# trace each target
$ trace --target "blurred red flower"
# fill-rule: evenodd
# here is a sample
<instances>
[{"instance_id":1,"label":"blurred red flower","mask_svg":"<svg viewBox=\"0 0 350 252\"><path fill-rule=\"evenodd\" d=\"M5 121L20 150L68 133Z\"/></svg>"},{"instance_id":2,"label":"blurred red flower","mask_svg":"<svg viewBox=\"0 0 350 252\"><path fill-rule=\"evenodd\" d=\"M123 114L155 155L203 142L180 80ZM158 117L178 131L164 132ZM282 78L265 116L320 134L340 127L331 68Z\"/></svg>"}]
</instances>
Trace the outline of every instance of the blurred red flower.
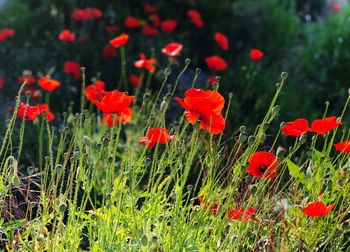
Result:
<instances>
[{"instance_id":1,"label":"blurred red flower","mask_svg":"<svg viewBox=\"0 0 350 252\"><path fill-rule=\"evenodd\" d=\"M27 78L27 82L26 85L30 85L36 82L36 78L32 75L31 75ZM25 77L23 76L19 76L18 79L19 83L22 84L24 83L25 79Z\"/></svg>"},{"instance_id":2,"label":"blurred red flower","mask_svg":"<svg viewBox=\"0 0 350 252\"><path fill-rule=\"evenodd\" d=\"M150 13L158 12L156 11L158 10L157 7L152 5L148 3L147 2L144 6L144 11Z\"/></svg>"},{"instance_id":3,"label":"blurred red flower","mask_svg":"<svg viewBox=\"0 0 350 252\"><path fill-rule=\"evenodd\" d=\"M166 45L161 51L164 54L170 57L175 57L179 55L180 55L181 51L183 47L183 45L178 43L173 42Z\"/></svg>"},{"instance_id":4,"label":"blurred red flower","mask_svg":"<svg viewBox=\"0 0 350 252\"><path fill-rule=\"evenodd\" d=\"M230 209L228 212L227 218L230 220L234 220L245 221L245 222L249 221L252 217L256 210L255 208L251 207L250 207L247 209L246 209L242 207L241 208L235 209ZM256 221L258 220L254 218L254 221Z\"/></svg>"},{"instance_id":5,"label":"blurred red flower","mask_svg":"<svg viewBox=\"0 0 350 252\"><path fill-rule=\"evenodd\" d=\"M5 80L4 77L0 76L0 89L4 87Z\"/></svg>"},{"instance_id":6,"label":"blurred red flower","mask_svg":"<svg viewBox=\"0 0 350 252\"><path fill-rule=\"evenodd\" d=\"M134 29L140 27L141 23L140 23L139 19L132 16L127 16L124 20L124 26L129 29Z\"/></svg>"},{"instance_id":7,"label":"blurred red flower","mask_svg":"<svg viewBox=\"0 0 350 252\"><path fill-rule=\"evenodd\" d=\"M193 124L199 120L201 128L208 131L212 134L218 134L224 131L225 125L225 121L221 113L224 106L225 101L223 96L216 91L208 90L197 89L191 88L185 92L185 97L184 99L176 97L176 99L185 110L184 114L187 120L192 124Z\"/></svg>"},{"instance_id":8,"label":"blurred red flower","mask_svg":"<svg viewBox=\"0 0 350 252\"><path fill-rule=\"evenodd\" d=\"M59 35L58 39L64 42L74 42L76 37L75 33L73 33L68 29L64 29Z\"/></svg>"},{"instance_id":9,"label":"blurred red flower","mask_svg":"<svg viewBox=\"0 0 350 252\"><path fill-rule=\"evenodd\" d=\"M214 56L207 57L205 58L205 62L208 68L208 69L213 70L222 71L226 69L227 68L227 64L225 60L222 58L216 55L212 55Z\"/></svg>"},{"instance_id":10,"label":"blurred red flower","mask_svg":"<svg viewBox=\"0 0 350 252\"><path fill-rule=\"evenodd\" d=\"M191 23L194 24L197 28L201 28L205 25L204 24L202 20L201 14L198 10L192 9L191 9L187 11L187 15L190 20Z\"/></svg>"},{"instance_id":11,"label":"blurred red flower","mask_svg":"<svg viewBox=\"0 0 350 252\"><path fill-rule=\"evenodd\" d=\"M257 49L251 49L250 54L250 58L255 61L257 61L261 59L264 55L264 54L261 50Z\"/></svg>"},{"instance_id":12,"label":"blurred red flower","mask_svg":"<svg viewBox=\"0 0 350 252\"><path fill-rule=\"evenodd\" d=\"M328 215L332 210L335 206L335 204L332 204L326 207L326 205L322 202L318 201L314 201L316 202L309 203L306 207L302 208L302 212L306 215L310 217L315 217Z\"/></svg>"},{"instance_id":13,"label":"blurred red flower","mask_svg":"<svg viewBox=\"0 0 350 252\"><path fill-rule=\"evenodd\" d=\"M337 12L341 10L342 6L342 4L340 2L334 1L330 4L330 7L333 12Z\"/></svg>"},{"instance_id":14,"label":"blurred red flower","mask_svg":"<svg viewBox=\"0 0 350 252\"><path fill-rule=\"evenodd\" d=\"M107 25L106 24L105 29L108 33L116 33L121 29L116 25Z\"/></svg>"},{"instance_id":15,"label":"blurred red flower","mask_svg":"<svg viewBox=\"0 0 350 252\"><path fill-rule=\"evenodd\" d=\"M142 33L148 36L154 36L158 34L158 30L155 28L147 24L143 27L142 32Z\"/></svg>"},{"instance_id":16,"label":"blurred red flower","mask_svg":"<svg viewBox=\"0 0 350 252\"><path fill-rule=\"evenodd\" d=\"M214 38L218 46L223 50L227 50L229 49L229 45L227 37L222 33L218 32L216 32Z\"/></svg>"},{"instance_id":17,"label":"blurred red flower","mask_svg":"<svg viewBox=\"0 0 350 252\"><path fill-rule=\"evenodd\" d=\"M79 79L81 76L81 66L78 62L74 61L66 61L64 64L64 71L67 75L71 75L74 79Z\"/></svg>"},{"instance_id":18,"label":"blurred red flower","mask_svg":"<svg viewBox=\"0 0 350 252\"><path fill-rule=\"evenodd\" d=\"M209 77L208 80L208 84L211 85L212 85L218 82L216 78L217 77Z\"/></svg>"},{"instance_id":19,"label":"blurred red flower","mask_svg":"<svg viewBox=\"0 0 350 252\"><path fill-rule=\"evenodd\" d=\"M292 136L299 137L303 134L311 131L311 129L308 124L308 122L307 120L302 118L299 118L295 120L290 122L286 122L283 127L282 130L282 134L285 136Z\"/></svg>"},{"instance_id":20,"label":"blurred red flower","mask_svg":"<svg viewBox=\"0 0 350 252\"><path fill-rule=\"evenodd\" d=\"M99 18L103 16L103 13L100 9L96 8L86 8L84 9L76 8L71 15L71 17L77 21L81 21L90 20L95 18Z\"/></svg>"},{"instance_id":21,"label":"blurred red flower","mask_svg":"<svg viewBox=\"0 0 350 252\"><path fill-rule=\"evenodd\" d=\"M142 86L142 84L141 77L137 75L133 74L130 74L128 80L128 82L132 84L134 87L138 87Z\"/></svg>"},{"instance_id":22,"label":"blurred red flower","mask_svg":"<svg viewBox=\"0 0 350 252\"><path fill-rule=\"evenodd\" d=\"M109 41L109 44L117 48L118 47L125 45L128 41L129 40L129 36L128 35L123 33L123 34L120 35Z\"/></svg>"},{"instance_id":23,"label":"blurred red flower","mask_svg":"<svg viewBox=\"0 0 350 252\"><path fill-rule=\"evenodd\" d=\"M156 59L152 58L151 59L147 59L145 54L141 53L143 54L140 54L141 59L134 62L134 66L137 68L144 68L148 70L148 71L153 73L155 71L155 67Z\"/></svg>"},{"instance_id":24,"label":"blurred red flower","mask_svg":"<svg viewBox=\"0 0 350 252\"><path fill-rule=\"evenodd\" d=\"M319 134L324 134L329 131L333 129L338 127L338 126L342 125L342 123L336 121L336 116L326 117L328 118L319 119L315 120L311 125L311 130L316 133Z\"/></svg>"},{"instance_id":25,"label":"blurred red flower","mask_svg":"<svg viewBox=\"0 0 350 252\"><path fill-rule=\"evenodd\" d=\"M51 92L58 88L61 84L59 81L52 79L48 77L44 76L45 77L41 77L38 81L38 84L44 91Z\"/></svg>"},{"instance_id":26,"label":"blurred red flower","mask_svg":"<svg viewBox=\"0 0 350 252\"><path fill-rule=\"evenodd\" d=\"M211 212L214 214L218 213L219 207L220 206L219 202L214 202L213 206L212 207ZM201 205L204 200L204 196L200 196L199 198L198 196L198 200ZM207 203L205 207L205 209L208 209L211 205L210 201L208 202Z\"/></svg>"},{"instance_id":27,"label":"blurred red flower","mask_svg":"<svg viewBox=\"0 0 350 252\"><path fill-rule=\"evenodd\" d=\"M105 83L102 81L98 81L100 80L96 81L95 80L94 84L88 85L85 90L85 95L88 100L92 102L96 101L97 100L101 100L105 93Z\"/></svg>"},{"instance_id":28,"label":"blurred red flower","mask_svg":"<svg viewBox=\"0 0 350 252\"><path fill-rule=\"evenodd\" d=\"M97 98L99 98L100 99L93 100L93 103L103 112L107 114L115 113L119 115L128 108L131 104L135 96L129 96L126 94L122 92L116 91L109 91L107 92L103 92L102 96Z\"/></svg>"},{"instance_id":29,"label":"blurred red flower","mask_svg":"<svg viewBox=\"0 0 350 252\"><path fill-rule=\"evenodd\" d=\"M175 20L169 19L167 20L165 20L161 22L161 28L163 32L171 33L172 32L176 29L177 25L177 22Z\"/></svg>"},{"instance_id":30,"label":"blurred red flower","mask_svg":"<svg viewBox=\"0 0 350 252\"><path fill-rule=\"evenodd\" d=\"M163 128L150 128L147 133L147 136L145 137L141 137L139 143L145 146L149 149L152 149L157 143L160 144L165 144L168 142L173 140L175 136L173 135L169 135L168 130L167 130Z\"/></svg>"},{"instance_id":31,"label":"blurred red flower","mask_svg":"<svg viewBox=\"0 0 350 252\"><path fill-rule=\"evenodd\" d=\"M263 151L259 151L261 152L255 152L249 161L249 165L246 172L255 177L262 178L273 178L277 176L277 175L275 171L278 165L277 159L275 155L269 152Z\"/></svg>"},{"instance_id":32,"label":"blurred red flower","mask_svg":"<svg viewBox=\"0 0 350 252\"><path fill-rule=\"evenodd\" d=\"M7 39L8 38L13 37L15 35L15 31L14 29L6 28L2 28L4 29L0 30L0 42L6 41Z\"/></svg>"},{"instance_id":33,"label":"blurred red flower","mask_svg":"<svg viewBox=\"0 0 350 252\"><path fill-rule=\"evenodd\" d=\"M116 48L111 46L112 45L106 45L103 50L102 54L102 58L106 58L115 57L117 56L117 53Z\"/></svg>"},{"instance_id":34,"label":"blurred red flower","mask_svg":"<svg viewBox=\"0 0 350 252\"><path fill-rule=\"evenodd\" d=\"M348 141L345 141L334 144L335 149L341 152L345 153L349 153L350 151L350 140L346 140Z\"/></svg>"},{"instance_id":35,"label":"blurred red flower","mask_svg":"<svg viewBox=\"0 0 350 252\"><path fill-rule=\"evenodd\" d=\"M161 21L159 16L158 14L154 14L149 17L149 18L153 23L154 27L158 27L157 28L161 25Z\"/></svg>"},{"instance_id":36,"label":"blurred red flower","mask_svg":"<svg viewBox=\"0 0 350 252\"><path fill-rule=\"evenodd\" d=\"M37 117L45 112L45 116L49 121L53 121L55 117L54 116L54 115L50 110L47 104L39 104L32 106L26 104L22 102L19 107L18 113L17 114L17 118L22 118L25 116L27 120L33 120L37 118Z\"/></svg>"},{"instance_id":37,"label":"blurred red flower","mask_svg":"<svg viewBox=\"0 0 350 252\"><path fill-rule=\"evenodd\" d=\"M119 125L119 121L120 122L124 124L129 123L131 120L132 114L133 112L131 108L127 107L124 111L118 114L104 114L102 120L102 124L106 124L110 128L114 127Z\"/></svg>"}]
</instances>

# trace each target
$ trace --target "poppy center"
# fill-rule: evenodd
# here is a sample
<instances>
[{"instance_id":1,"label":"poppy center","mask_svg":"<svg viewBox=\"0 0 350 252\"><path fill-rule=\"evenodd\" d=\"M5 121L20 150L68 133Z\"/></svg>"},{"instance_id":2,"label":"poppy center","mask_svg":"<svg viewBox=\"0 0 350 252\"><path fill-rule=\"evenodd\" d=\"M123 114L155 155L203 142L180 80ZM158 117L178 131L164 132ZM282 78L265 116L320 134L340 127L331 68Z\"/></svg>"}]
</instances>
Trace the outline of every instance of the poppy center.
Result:
<instances>
[{"instance_id":1,"label":"poppy center","mask_svg":"<svg viewBox=\"0 0 350 252\"><path fill-rule=\"evenodd\" d=\"M259 172L264 173L265 173L268 168L268 166L264 165L260 165L258 168Z\"/></svg>"}]
</instances>

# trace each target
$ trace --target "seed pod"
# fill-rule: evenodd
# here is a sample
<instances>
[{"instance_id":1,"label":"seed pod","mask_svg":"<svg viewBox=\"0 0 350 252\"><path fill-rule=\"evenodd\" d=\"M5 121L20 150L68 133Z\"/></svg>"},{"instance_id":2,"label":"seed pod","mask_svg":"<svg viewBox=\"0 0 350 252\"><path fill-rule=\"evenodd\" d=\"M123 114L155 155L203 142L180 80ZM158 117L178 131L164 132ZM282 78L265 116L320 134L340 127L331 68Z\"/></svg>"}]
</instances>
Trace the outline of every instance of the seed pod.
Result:
<instances>
[{"instance_id":1,"label":"seed pod","mask_svg":"<svg viewBox=\"0 0 350 252\"><path fill-rule=\"evenodd\" d=\"M62 174L64 170L62 165L61 164L57 164L55 168L56 173L59 175L61 175Z\"/></svg>"},{"instance_id":2,"label":"seed pod","mask_svg":"<svg viewBox=\"0 0 350 252\"><path fill-rule=\"evenodd\" d=\"M28 165L27 170L28 175L32 175L34 172L34 167L33 166L29 166Z\"/></svg>"},{"instance_id":3,"label":"seed pod","mask_svg":"<svg viewBox=\"0 0 350 252\"><path fill-rule=\"evenodd\" d=\"M246 126L242 125L241 127L240 125L239 131L242 132L246 132Z\"/></svg>"},{"instance_id":4,"label":"seed pod","mask_svg":"<svg viewBox=\"0 0 350 252\"><path fill-rule=\"evenodd\" d=\"M83 144L86 146L90 146L92 141L91 140L88 136L84 135L82 139Z\"/></svg>"},{"instance_id":5,"label":"seed pod","mask_svg":"<svg viewBox=\"0 0 350 252\"><path fill-rule=\"evenodd\" d=\"M279 159L283 159L285 155L286 151L283 147L280 146L277 148L276 155Z\"/></svg>"},{"instance_id":6,"label":"seed pod","mask_svg":"<svg viewBox=\"0 0 350 252\"><path fill-rule=\"evenodd\" d=\"M60 203L59 209L61 213L64 213L66 211L67 207L68 206L64 203L62 203L61 205Z\"/></svg>"},{"instance_id":7,"label":"seed pod","mask_svg":"<svg viewBox=\"0 0 350 252\"><path fill-rule=\"evenodd\" d=\"M243 143L247 140L248 137L246 132L241 132L239 135L239 140L242 144Z\"/></svg>"},{"instance_id":8,"label":"seed pod","mask_svg":"<svg viewBox=\"0 0 350 252\"><path fill-rule=\"evenodd\" d=\"M252 135L248 137L248 144L249 146L253 145L256 139L255 136Z\"/></svg>"},{"instance_id":9,"label":"seed pod","mask_svg":"<svg viewBox=\"0 0 350 252\"><path fill-rule=\"evenodd\" d=\"M187 66L191 63L191 59L187 58L185 60L185 65L187 65Z\"/></svg>"}]
</instances>

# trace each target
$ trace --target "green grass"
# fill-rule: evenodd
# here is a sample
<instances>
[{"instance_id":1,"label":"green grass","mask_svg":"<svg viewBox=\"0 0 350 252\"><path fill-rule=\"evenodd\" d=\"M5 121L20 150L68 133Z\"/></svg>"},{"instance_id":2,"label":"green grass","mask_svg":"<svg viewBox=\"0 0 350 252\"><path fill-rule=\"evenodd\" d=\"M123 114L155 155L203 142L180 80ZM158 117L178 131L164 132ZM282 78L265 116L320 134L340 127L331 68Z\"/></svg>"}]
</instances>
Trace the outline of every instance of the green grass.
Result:
<instances>
[{"instance_id":1,"label":"green grass","mask_svg":"<svg viewBox=\"0 0 350 252\"><path fill-rule=\"evenodd\" d=\"M349 137L349 130L334 130L323 136L310 136L298 138L290 145L277 146L282 137L279 132L269 132L269 125L281 123L274 120L278 112L278 97L285 83L285 74L273 95L265 116L254 132L248 132L236 122L227 121L227 127L239 128L239 133L232 136L214 136L181 118L177 122L165 123L169 103L175 102L171 93L162 98L162 92L148 96L139 93L133 105L134 113L131 124L110 129L101 124L101 115L85 108L92 106L83 100L81 112L75 115L66 112L62 128L56 129L43 119L32 122L16 118L17 108L9 121L1 149L0 210L3 214L0 220L0 245L11 251L74 251L87 249L93 251L311 251L339 251L346 249L349 232L349 154L336 152L332 147L333 143ZM257 179L246 173L249 157L258 150L266 150L276 153L279 159L278 174L275 179ZM166 145L157 145L152 151L137 143L150 127L166 127L176 137ZM306 217L300 209L314 200L337 204L335 208L329 215L319 218ZM25 150L21 150L28 134L36 134L38 141L38 162L34 167L21 164ZM239 208L255 207L257 221L227 220L227 210ZM13 140L14 127L20 127L20 136L18 142ZM210 211L215 201L219 203L218 214ZM225 114L229 113L230 101L226 101ZM204 202L199 204L198 197L204 195ZM21 205L15 209L15 201L20 201ZM164 82L168 79L165 73ZM17 107L20 101L17 97Z\"/></svg>"}]
</instances>

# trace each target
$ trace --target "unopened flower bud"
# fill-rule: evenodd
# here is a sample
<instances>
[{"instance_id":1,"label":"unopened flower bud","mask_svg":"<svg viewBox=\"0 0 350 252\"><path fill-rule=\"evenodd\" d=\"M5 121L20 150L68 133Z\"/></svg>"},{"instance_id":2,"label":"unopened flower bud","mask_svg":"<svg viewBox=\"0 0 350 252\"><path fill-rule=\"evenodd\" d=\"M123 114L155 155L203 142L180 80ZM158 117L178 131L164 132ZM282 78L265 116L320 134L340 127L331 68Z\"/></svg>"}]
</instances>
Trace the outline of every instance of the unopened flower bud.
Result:
<instances>
[{"instance_id":1,"label":"unopened flower bud","mask_svg":"<svg viewBox=\"0 0 350 252\"><path fill-rule=\"evenodd\" d=\"M281 74L281 78L282 80L286 80L288 77L288 73L286 72L282 72Z\"/></svg>"}]
</instances>

